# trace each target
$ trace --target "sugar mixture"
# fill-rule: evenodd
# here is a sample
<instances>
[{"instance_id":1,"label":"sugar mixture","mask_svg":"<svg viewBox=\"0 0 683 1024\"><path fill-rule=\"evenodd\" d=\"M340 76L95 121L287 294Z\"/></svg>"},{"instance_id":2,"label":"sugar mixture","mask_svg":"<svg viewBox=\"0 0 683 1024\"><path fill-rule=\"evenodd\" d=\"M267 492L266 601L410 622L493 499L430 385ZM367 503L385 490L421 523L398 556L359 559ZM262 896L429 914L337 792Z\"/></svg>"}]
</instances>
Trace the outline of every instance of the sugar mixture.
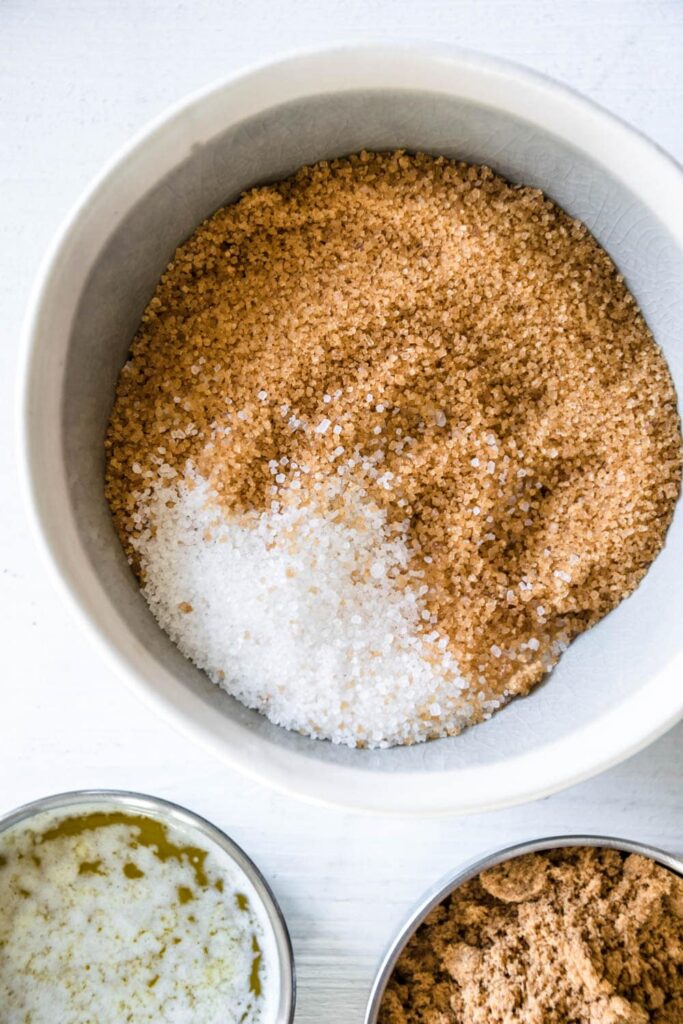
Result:
<instances>
[{"instance_id":1,"label":"sugar mixture","mask_svg":"<svg viewBox=\"0 0 683 1024\"><path fill-rule=\"evenodd\" d=\"M663 1024L679 1024L683 1019L683 879L645 857L594 848L572 848L525 856L503 863L461 886L431 913L407 944L389 982L379 1014L379 1024Z\"/></svg>"},{"instance_id":2,"label":"sugar mixture","mask_svg":"<svg viewBox=\"0 0 683 1024\"><path fill-rule=\"evenodd\" d=\"M422 155L365 153L303 168L287 181L254 189L207 220L176 252L147 308L120 378L107 437L106 492L119 536L155 615L183 652L229 692L288 728L351 745L387 746L454 734L536 685L575 637L603 617L636 587L663 544L680 486L681 441L675 394L666 364L620 274L589 232L536 190L510 185L489 169Z\"/></svg>"}]
</instances>

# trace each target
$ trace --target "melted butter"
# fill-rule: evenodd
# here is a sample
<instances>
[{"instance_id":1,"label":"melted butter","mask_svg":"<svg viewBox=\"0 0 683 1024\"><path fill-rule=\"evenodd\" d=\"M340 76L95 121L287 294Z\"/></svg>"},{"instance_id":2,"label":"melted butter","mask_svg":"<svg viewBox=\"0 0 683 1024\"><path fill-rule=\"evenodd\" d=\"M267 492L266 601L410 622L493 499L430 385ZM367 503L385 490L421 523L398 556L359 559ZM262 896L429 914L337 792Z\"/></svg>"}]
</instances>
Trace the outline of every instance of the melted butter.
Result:
<instances>
[{"instance_id":1,"label":"melted butter","mask_svg":"<svg viewBox=\"0 0 683 1024\"><path fill-rule=\"evenodd\" d=\"M78 873L81 875L95 874L104 876L107 873L101 869L102 863L100 859L91 862L85 861L79 864Z\"/></svg>"},{"instance_id":2,"label":"melted butter","mask_svg":"<svg viewBox=\"0 0 683 1024\"><path fill-rule=\"evenodd\" d=\"M206 887L209 883L204 867L208 852L192 845L181 846L174 843L169 839L166 826L161 822L144 816L115 811L111 812L96 811L91 813L64 819L43 834L39 841L43 843L66 837L76 837L86 832L115 825L124 825L137 829L136 842L150 849L160 861L166 861L171 858L177 859L181 864L185 856L193 869L198 886Z\"/></svg>"},{"instance_id":3,"label":"melted butter","mask_svg":"<svg viewBox=\"0 0 683 1024\"><path fill-rule=\"evenodd\" d=\"M194 895L192 891L189 887L183 886L179 886L177 890L178 897L180 904L186 904L194 899Z\"/></svg>"},{"instance_id":4,"label":"melted butter","mask_svg":"<svg viewBox=\"0 0 683 1024\"><path fill-rule=\"evenodd\" d=\"M252 951L255 955L253 956L250 977L250 990L256 997L260 997L262 993L262 984L260 975L262 960L262 952L259 944L256 935L252 935Z\"/></svg>"},{"instance_id":5,"label":"melted butter","mask_svg":"<svg viewBox=\"0 0 683 1024\"><path fill-rule=\"evenodd\" d=\"M132 879L141 878L145 876L145 873L132 862L127 862L123 868L123 873L127 878Z\"/></svg>"},{"instance_id":6,"label":"melted butter","mask_svg":"<svg viewBox=\"0 0 683 1024\"><path fill-rule=\"evenodd\" d=\"M30 861L34 867L23 869L22 875L37 870L40 877L42 860L53 858L52 852L46 852L41 859L37 851L59 841L72 841L71 848L74 853L79 849L78 838L86 833L118 826L125 826L129 831L120 842L118 865L98 859L81 859L88 845L80 844L81 858L75 857L78 876L101 876L114 878L120 870L127 879L143 879L149 871L148 883L154 877L148 860L144 871L131 859L127 860L125 850L135 850L144 847L162 864L174 860L194 877L196 890L188 885L176 885L178 905L182 907L196 900L202 909L202 893L225 893L224 878L209 878L207 871L208 850L174 840L166 825L152 818L120 811L97 810L59 820L41 831L28 831L25 835L30 838L30 846L15 850L12 857L16 866L21 861ZM245 994L247 989L254 1001L264 998L263 971L265 967L262 948L253 927L250 902L246 894L231 888L224 902L226 909L231 905L251 919L241 926L246 929L241 975ZM138 982L148 991L155 987L160 977L148 959L149 973ZM18 875L9 887L24 900L32 899L34 894L18 884ZM183 911L198 939L201 933L199 921L195 914ZM160 967L168 948L163 943L151 957ZM211 979L218 969L215 963L209 963L204 983L211 988ZM239 1020L251 1020L256 1005L253 1001ZM166 935L172 949L183 940L180 935ZM0 856L0 869L12 862L3 852ZM209 947L203 944L204 955L210 960ZM87 972L91 969L88 963L81 968Z\"/></svg>"},{"instance_id":7,"label":"melted butter","mask_svg":"<svg viewBox=\"0 0 683 1024\"><path fill-rule=\"evenodd\" d=\"M263 957L262 951L258 942L256 935L252 935L252 964L250 976L250 990L256 997L260 997L263 989L261 978L261 972ZM243 912L249 912L249 899L244 893L238 892L235 895L235 902L239 910Z\"/></svg>"}]
</instances>

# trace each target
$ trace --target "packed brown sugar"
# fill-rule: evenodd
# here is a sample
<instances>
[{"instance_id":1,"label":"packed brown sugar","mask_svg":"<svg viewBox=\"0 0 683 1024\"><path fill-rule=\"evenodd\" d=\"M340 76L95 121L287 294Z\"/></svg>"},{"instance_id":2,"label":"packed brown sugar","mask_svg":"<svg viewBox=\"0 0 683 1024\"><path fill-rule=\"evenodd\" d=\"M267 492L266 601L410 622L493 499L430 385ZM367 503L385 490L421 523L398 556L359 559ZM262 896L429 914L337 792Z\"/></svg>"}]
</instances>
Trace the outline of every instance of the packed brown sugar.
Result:
<instances>
[{"instance_id":1,"label":"packed brown sugar","mask_svg":"<svg viewBox=\"0 0 683 1024\"><path fill-rule=\"evenodd\" d=\"M432 912L408 943L390 979L379 1015L379 1024L663 1024L679 1024L683 1019L683 879L645 857L594 848L578 848L526 855L491 869L461 886Z\"/></svg>"},{"instance_id":2,"label":"packed brown sugar","mask_svg":"<svg viewBox=\"0 0 683 1024\"><path fill-rule=\"evenodd\" d=\"M117 529L155 615L177 644L218 683L280 724L340 742L385 746L455 733L538 683L573 638L602 618L636 587L663 544L681 483L681 440L675 393L665 361L623 279L588 230L536 190L509 184L487 168L400 152L359 155L303 168L288 180L252 190L208 220L176 251L144 315L120 379L107 439L107 493Z\"/></svg>"}]
</instances>

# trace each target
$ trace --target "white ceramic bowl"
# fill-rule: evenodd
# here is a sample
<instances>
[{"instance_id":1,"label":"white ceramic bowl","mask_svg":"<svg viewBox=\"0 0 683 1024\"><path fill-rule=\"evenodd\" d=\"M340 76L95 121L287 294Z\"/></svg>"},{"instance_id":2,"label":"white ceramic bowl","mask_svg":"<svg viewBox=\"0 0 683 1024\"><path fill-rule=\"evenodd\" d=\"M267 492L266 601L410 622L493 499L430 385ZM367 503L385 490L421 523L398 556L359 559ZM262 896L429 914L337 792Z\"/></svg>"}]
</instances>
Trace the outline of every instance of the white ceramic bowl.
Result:
<instances>
[{"instance_id":1,"label":"white ceramic bowl","mask_svg":"<svg viewBox=\"0 0 683 1024\"><path fill-rule=\"evenodd\" d=\"M281 178L302 164L359 150L407 147L490 164L509 179L540 187L589 227L622 269L669 361L680 390L683 382L683 174L670 158L629 127L567 89L516 66L452 50L394 47L345 49L298 56L239 75L179 104L144 131L107 167L73 213L48 256L34 296L27 324L23 414L24 454L32 515L63 590L101 649L129 683L159 711L242 770L284 790L313 799L371 811L418 814L475 811L536 798L576 782L630 755L672 725L683 713L682 551L683 529L680 507L665 548L638 591L597 627L576 641L545 686L458 738L378 752L340 748L285 732L226 696L180 655L151 617L122 554L103 496L103 438L117 377L142 312L171 253L204 217L254 183Z\"/></svg>"}]
</instances>

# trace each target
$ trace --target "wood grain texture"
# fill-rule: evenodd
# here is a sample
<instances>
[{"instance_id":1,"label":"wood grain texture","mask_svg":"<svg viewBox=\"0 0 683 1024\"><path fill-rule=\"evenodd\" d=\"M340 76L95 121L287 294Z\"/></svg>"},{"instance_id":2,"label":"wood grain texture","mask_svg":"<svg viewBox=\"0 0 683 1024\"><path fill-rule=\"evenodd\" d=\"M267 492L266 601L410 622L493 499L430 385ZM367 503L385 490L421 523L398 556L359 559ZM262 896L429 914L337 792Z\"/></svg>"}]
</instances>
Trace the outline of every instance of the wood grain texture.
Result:
<instances>
[{"instance_id":1,"label":"wood grain texture","mask_svg":"<svg viewBox=\"0 0 683 1024\"><path fill-rule=\"evenodd\" d=\"M683 4L679 2L612 2L608 0L422 0L227 0L171 2L160 0L5 0L0 6L0 82L2 135L0 245L0 389L0 415L6 443L0 450L0 596L5 656L0 738L0 812L51 791L90 786L122 787L155 793L188 805L224 827L252 855L270 879L291 927L299 975L298 1024L358 1024L381 952L422 892L465 860L492 848L540 834L586 831L620 834L683 852L683 727L679 726L643 753L593 781L533 805L479 816L418 822L375 819L308 806L280 797L236 775L174 733L126 691L90 647L57 599L28 534L14 463L14 387L20 323L32 277L52 233L89 179L128 135L184 93L243 66L298 48L347 40L436 39L516 59L567 82L640 127L679 158L683 158Z\"/></svg>"}]
</instances>

